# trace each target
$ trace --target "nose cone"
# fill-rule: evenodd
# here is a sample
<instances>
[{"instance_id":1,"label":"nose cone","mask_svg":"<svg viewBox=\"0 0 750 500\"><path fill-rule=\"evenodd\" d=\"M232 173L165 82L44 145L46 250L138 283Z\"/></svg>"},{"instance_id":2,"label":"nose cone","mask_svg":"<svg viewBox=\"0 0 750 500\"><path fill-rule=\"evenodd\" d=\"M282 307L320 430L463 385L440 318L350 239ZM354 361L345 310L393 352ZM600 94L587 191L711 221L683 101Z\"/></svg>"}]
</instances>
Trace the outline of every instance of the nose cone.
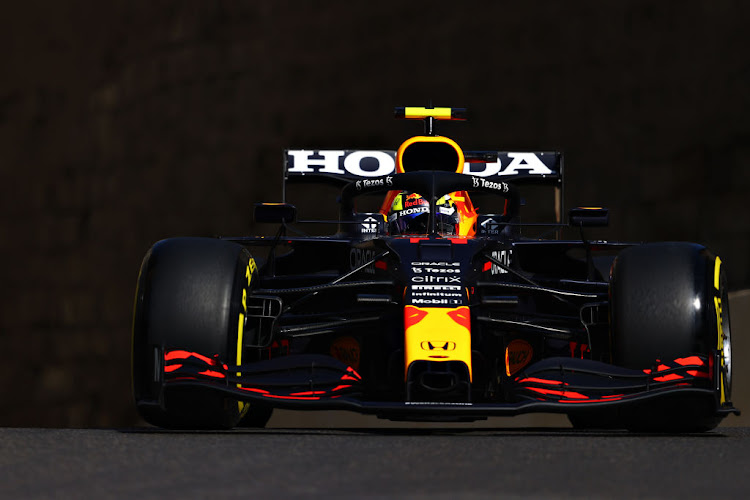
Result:
<instances>
[{"instance_id":1,"label":"nose cone","mask_svg":"<svg viewBox=\"0 0 750 500\"><path fill-rule=\"evenodd\" d=\"M405 341L405 365L407 373L410 365L416 361L451 362L461 362L466 365L471 381L471 339L470 312L468 307L464 306L453 308L427 307L419 307L408 305L404 309Z\"/></svg>"}]
</instances>

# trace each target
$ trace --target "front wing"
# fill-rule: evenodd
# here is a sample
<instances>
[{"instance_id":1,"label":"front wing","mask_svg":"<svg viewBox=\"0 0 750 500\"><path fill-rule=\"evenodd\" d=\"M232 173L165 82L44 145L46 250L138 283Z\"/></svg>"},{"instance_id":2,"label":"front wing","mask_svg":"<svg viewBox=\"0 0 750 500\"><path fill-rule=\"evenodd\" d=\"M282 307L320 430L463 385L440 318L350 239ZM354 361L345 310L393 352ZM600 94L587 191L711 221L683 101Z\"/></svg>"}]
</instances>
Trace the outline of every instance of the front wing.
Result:
<instances>
[{"instance_id":1,"label":"front wing","mask_svg":"<svg viewBox=\"0 0 750 500\"><path fill-rule=\"evenodd\" d=\"M138 402L142 406L163 405L163 392L174 387L196 387L207 388L247 402L259 402L276 407L299 410L347 410L397 420L470 421L495 416L512 416L527 413L585 414L617 407L640 412L658 411L664 408L685 408L706 417L723 417L731 413L740 414L731 404L720 405L718 397L719 391L713 381L720 380L717 362L698 355L659 363L649 370L631 370L591 360L561 357L545 359L527 367L515 377L508 396L503 402L379 401L366 400L362 396L362 378L353 368L329 356L319 355L292 355L235 366L228 365L213 357L182 350L164 350L155 346L155 359L161 360L154 372L154 383L158 400Z\"/></svg>"}]
</instances>

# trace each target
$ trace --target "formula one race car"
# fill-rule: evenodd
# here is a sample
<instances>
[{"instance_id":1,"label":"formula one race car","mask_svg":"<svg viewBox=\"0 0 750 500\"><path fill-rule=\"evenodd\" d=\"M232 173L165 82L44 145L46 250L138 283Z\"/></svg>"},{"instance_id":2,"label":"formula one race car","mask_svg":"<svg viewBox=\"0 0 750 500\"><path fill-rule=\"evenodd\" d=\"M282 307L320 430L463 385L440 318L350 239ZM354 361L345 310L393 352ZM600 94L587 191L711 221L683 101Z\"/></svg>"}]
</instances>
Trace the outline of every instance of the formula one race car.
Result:
<instances>
[{"instance_id":1,"label":"formula one race car","mask_svg":"<svg viewBox=\"0 0 750 500\"><path fill-rule=\"evenodd\" d=\"M394 420L465 421L532 412L566 413L574 427L686 432L710 430L735 409L730 402L732 366L726 279L721 260L706 247L690 243L629 244L587 240L584 229L608 224L606 208L573 208L563 223L563 158L559 152L465 152L454 140L435 134L437 120L463 120L465 110L453 108L397 108L396 117L424 120L425 134L407 139L397 150L286 150L283 203L255 205L255 222L279 224L276 237L176 238L159 241L145 255L138 279L133 328L133 383L136 406L146 422L166 428L224 428L265 425L274 407L302 410L348 410ZM340 186L335 235L305 236L295 206L286 203L287 187L296 181L327 183ZM522 223L519 186L548 186L555 193L554 223ZM378 202L369 212L356 209L375 196ZM562 239L573 227L576 238ZM547 236L527 236L542 229Z\"/></svg>"}]
</instances>

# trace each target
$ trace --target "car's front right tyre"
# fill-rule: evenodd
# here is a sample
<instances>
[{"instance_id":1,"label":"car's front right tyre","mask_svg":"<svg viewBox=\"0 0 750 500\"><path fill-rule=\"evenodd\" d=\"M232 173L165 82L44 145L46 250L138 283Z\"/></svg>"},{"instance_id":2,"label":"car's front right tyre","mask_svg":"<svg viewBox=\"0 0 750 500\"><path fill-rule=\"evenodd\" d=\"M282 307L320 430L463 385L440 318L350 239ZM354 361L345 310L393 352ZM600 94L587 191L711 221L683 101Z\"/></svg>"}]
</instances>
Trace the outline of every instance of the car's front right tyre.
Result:
<instances>
[{"instance_id":1,"label":"car's front right tyre","mask_svg":"<svg viewBox=\"0 0 750 500\"><path fill-rule=\"evenodd\" d=\"M241 364L242 348L241 333L244 327L247 298L259 275L254 260L246 248L234 243L212 238L173 238L158 242L149 250L142 263L137 286L133 320L132 365L133 394L140 415L150 424L167 428L224 429L236 426L252 407L215 391L185 387L166 388L159 399L161 388L155 382L159 361L155 357L163 354L163 349L178 349L218 358L229 364ZM266 425L270 412L262 421L254 422L258 426Z\"/></svg>"},{"instance_id":2,"label":"car's front right tyre","mask_svg":"<svg viewBox=\"0 0 750 500\"><path fill-rule=\"evenodd\" d=\"M713 357L718 353L719 364L716 401L686 400L676 397L644 412L634 410L626 414L625 425L632 430L677 432L704 431L714 428L722 419L715 415L716 406L729 402L731 387L731 357L728 300L725 273L719 258L703 246L689 243L652 243L627 248L620 253L613 264L611 288L611 323L613 342L613 358L616 365L639 370L651 369L659 359L666 362L699 354L713 366Z\"/></svg>"}]
</instances>

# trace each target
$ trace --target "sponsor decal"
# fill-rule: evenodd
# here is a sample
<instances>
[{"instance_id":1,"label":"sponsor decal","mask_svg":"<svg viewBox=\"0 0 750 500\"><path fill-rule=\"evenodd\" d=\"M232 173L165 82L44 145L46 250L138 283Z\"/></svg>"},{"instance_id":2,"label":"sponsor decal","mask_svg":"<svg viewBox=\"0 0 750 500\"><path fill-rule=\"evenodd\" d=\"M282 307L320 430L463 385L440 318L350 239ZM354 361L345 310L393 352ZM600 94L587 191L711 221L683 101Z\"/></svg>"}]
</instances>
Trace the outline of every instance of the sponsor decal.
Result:
<instances>
[{"instance_id":1,"label":"sponsor decal","mask_svg":"<svg viewBox=\"0 0 750 500\"><path fill-rule=\"evenodd\" d=\"M458 285L411 285L409 300L412 305L435 306L453 306L464 305L465 301L465 295L462 287Z\"/></svg>"},{"instance_id":2,"label":"sponsor decal","mask_svg":"<svg viewBox=\"0 0 750 500\"><path fill-rule=\"evenodd\" d=\"M352 248L350 251L350 269L355 269L361 266L374 258L376 254L376 251L372 249L368 249ZM374 266L369 264L363 271L370 274L375 274Z\"/></svg>"},{"instance_id":3,"label":"sponsor decal","mask_svg":"<svg viewBox=\"0 0 750 500\"><path fill-rule=\"evenodd\" d=\"M359 342L351 336L344 336L336 338L331 345L330 352L331 356L348 365L357 370L359 369L361 348Z\"/></svg>"},{"instance_id":4,"label":"sponsor decal","mask_svg":"<svg viewBox=\"0 0 750 500\"><path fill-rule=\"evenodd\" d=\"M731 344L730 331L723 328L724 324L723 306L721 296L721 259L717 256L715 260L714 273L714 285L716 292L714 299L714 306L716 314L717 328L717 351L720 355L719 364L719 379L720 403L723 404L729 399L730 395L732 371L731 360Z\"/></svg>"},{"instance_id":5,"label":"sponsor decal","mask_svg":"<svg viewBox=\"0 0 750 500\"><path fill-rule=\"evenodd\" d=\"M413 276L411 280L414 283L461 283L460 276L434 276L430 275L428 276Z\"/></svg>"},{"instance_id":6,"label":"sponsor decal","mask_svg":"<svg viewBox=\"0 0 750 500\"><path fill-rule=\"evenodd\" d=\"M408 208L416 206L429 206L429 203L424 198L420 197L416 198L417 197L413 198L407 198L404 203L404 208Z\"/></svg>"},{"instance_id":7,"label":"sponsor decal","mask_svg":"<svg viewBox=\"0 0 750 500\"><path fill-rule=\"evenodd\" d=\"M412 290L421 290L444 291L462 291L462 286L458 285L411 285Z\"/></svg>"},{"instance_id":8,"label":"sponsor decal","mask_svg":"<svg viewBox=\"0 0 750 500\"><path fill-rule=\"evenodd\" d=\"M423 213L429 213L429 206L417 206L417 207L405 209L397 212L396 214L392 214L391 216L395 215L397 218L402 217L407 215Z\"/></svg>"},{"instance_id":9,"label":"sponsor decal","mask_svg":"<svg viewBox=\"0 0 750 500\"><path fill-rule=\"evenodd\" d=\"M491 254L492 257L500 261L504 265L509 267L511 263L512 249L507 249L505 250L500 250L492 251ZM493 262L490 267L491 275L504 274L509 272Z\"/></svg>"},{"instance_id":10,"label":"sponsor decal","mask_svg":"<svg viewBox=\"0 0 750 500\"><path fill-rule=\"evenodd\" d=\"M460 273L460 269L454 268L447 268L425 267L419 267L413 266L411 270L415 273L420 273L425 272L429 274L449 274L453 273L458 274Z\"/></svg>"},{"instance_id":11,"label":"sponsor decal","mask_svg":"<svg viewBox=\"0 0 750 500\"><path fill-rule=\"evenodd\" d=\"M360 151L344 150L287 150L289 162L288 173L295 174L309 174L350 175L367 178L381 177L395 173L395 151L364 150ZM540 176L551 175L555 173L541 160L537 153L529 152L510 152L502 153L496 162L474 163L465 162L462 173L479 177L527 175L536 175Z\"/></svg>"},{"instance_id":12,"label":"sponsor decal","mask_svg":"<svg viewBox=\"0 0 750 500\"><path fill-rule=\"evenodd\" d=\"M431 298L450 299L457 300L461 301L462 297L462 294L452 294L428 292L412 292L412 301L416 298Z\"/></svg>"},{"instance_id":13,"label":"sponsor decal","mask_svg":"<svg viewBox=\"0 0 750 500\"><path fill-rule=\"evenodd\" d=\"M446 305L462 305L462 299L433 298L413 298L410 302L414 305L423 305L427 306Z\"/></svg>"},{"instance_id":14,"label":"sponsor decal","mask_svg":"<svg viewBox=\"0 0 750 500\"><path fill-rule=\"evenodd\" d=\"M349 174L360 177L379 177L395 173L395 154L383 151L357 151L329 150L290 150L287 152L290 162L289 173L303 174L312 173L343 175Z\"/></svg>"},{"instance_id":15,"label":"sponsor decal","mask_svg":"<svg viewBox=\"0 0 750 500\"><path fill-rule=\"evenodd\" d=\"M506 348L505 358L506 370L506 374L509 376L513 375L527 365L531 360L533 356L533 348L527 341L520 339L514 339Z\"/></svg>"},{"instance_id":16,"label":"sponsor decal","mask_svg":"<svg viewBox=\"0 0 750 500\"><path fill-rule=\"evenodd\" d=\"M499 234L501 226L495 219L489 218L485 220L480 224L481 229L480 233L484 234L495 235Z\"/></svg>"},{"instance_id":17,"label":"sponsor decal","mask_svg":"<svg viewBox=\"0 0 750 500\"><path fill-rule=\"evenodd\" d=\"M415 305L436 306L443 306L447 305L454 306L464 304L465 297L463 287L459 285L433 285L411 284L410 302ZM418 283L425 282L445 282L448 278L452 282L460 283L460 276L444 276L440 274L460 274L459 263L433 262L414 262L412 268L414 275L411 280ZM439 267L444 265L447 267Z\"/></svg>"},{"instance_id":18,"label":"sponsor decal","mask_svg":"<svg viewBox=\"0 0 750 500\"><path fill-rule=\"evenodd\" d=\"M432 351L436 350L449 351L453 351L456 347L456 343L451 341L423 341L420 345L423 350Z\"/></svg>"},{"instance_id":19,"label":"sponsor decal","mask_svg":"<svg viewBox=\"0 0 750 500\"><path fill-rule=\"evenodd\" d=\"M442 262L413 262L412 265L415 266L433 266L454 267L460 267L460 262L444 262L440 261Z\"/></svg>"},{"instance_id":20,"label":"sponsor decal","mask_svg":"<svg viewBox=\"0 0 750 500\"><path fill-rule=\"evenodd\" d=\"M242 309L239 314L237 332L236 365L241 365L242 361L244 330L248 307L247 303L248 299L248 293L253 277L258 271L257 265L254 259L250 258L245 270L245 275L246 283L242 291L241 303ZM241 401L237 403L240 414L244 414L249 408L249 404ZM237 388L242 388L241 384L237 384ZM238 371L237 376L242 375Z\"/></svg>"},{"instance_id":21,"label":"sponsor decal","mask_svg":"<svg viewBox=\"0 0 750 500\"><path fill-rule=\"evenodd\" d=\"M367 234L376 233L378 228L378 222L374 217L369 217L364 220L362 224L362 228L361 232Z\"/></svg>"},{"instance_id":22,"label":"sponsor decal","mask_svg":"<svg viewBox=\"0 0 750 500\"><path fill-rule=\"evenodd\" d=\"M554 172L549 169L535 153L508 152L506 157L511 161L504 167L500 158L496 162L482 163L465 163L463 173L481 177L500 176L512 176L521 174L534 175L550 175ZM481 166L482 170L478 170Z\"/></svg>"},{"instance_id":23,"label":"sponsor decal","mask_svg":"<svg viewBox=\"0 0 750 500\"><path fill-rule=\"evenodd\" d=\"M489 181L485 178L476 176L472 176L473 187L477 188L480 187L484 188L493 189L504 193L508 193L510 189L509 184L505 182L497 182Z\"/></svg>"},{"instance_id":24,"label":"sponsor decal","mask_svg":"<svg viewBox=\"0 0 750 500\"><path fill-rule=\"evenodd\" d=\"M412 263L411 269L412 273L411 282L411 300L413 304L434 305L459 305L464 303L463 287L461 285L461 270L459 262L436 261L417 261Z\"/></svg>"},{"instance_id":25,"label":"sponsor decal","mask_svg":"<svg viewBox=\"0 0 750 500\"><path fill-rule=\"evenodd\" d=\"M386 176L388 177L378 179L374 179L370 180L369 179L361 180L356 181L355 186L358 191L365 189L374 187L391 186L393 185L393 176Z\"/></svg>"},{"instance_id":26,"label":"sponsor decal","mask_svg":"<svg viewBox=\"0 0 750 500\"><path fill-rule=\"evenodd\" d=\"M242 348L242 344L244 332L245 320L247 313L248 306L247 305L248 293L253 277L257 272L258 268L254 259L250 258L245 270L246 286L243 288L241 302L242 309L239 314L238 325L238 332L237 355L236 361L238 366L241 364Z\"/></svg>"},{"instance_id":27,"label":"sponsor decal","mask_svg":"<svg viewBox=\"0 0 750 500\"><path fill-rule=\"evenodd\" d=\"M459 291L451 291L447 292L439 291L415 291L412 285L412 296L423 297L438 297L459 298L463 297L463 293Z\"/></svg>"}]
</instances>

